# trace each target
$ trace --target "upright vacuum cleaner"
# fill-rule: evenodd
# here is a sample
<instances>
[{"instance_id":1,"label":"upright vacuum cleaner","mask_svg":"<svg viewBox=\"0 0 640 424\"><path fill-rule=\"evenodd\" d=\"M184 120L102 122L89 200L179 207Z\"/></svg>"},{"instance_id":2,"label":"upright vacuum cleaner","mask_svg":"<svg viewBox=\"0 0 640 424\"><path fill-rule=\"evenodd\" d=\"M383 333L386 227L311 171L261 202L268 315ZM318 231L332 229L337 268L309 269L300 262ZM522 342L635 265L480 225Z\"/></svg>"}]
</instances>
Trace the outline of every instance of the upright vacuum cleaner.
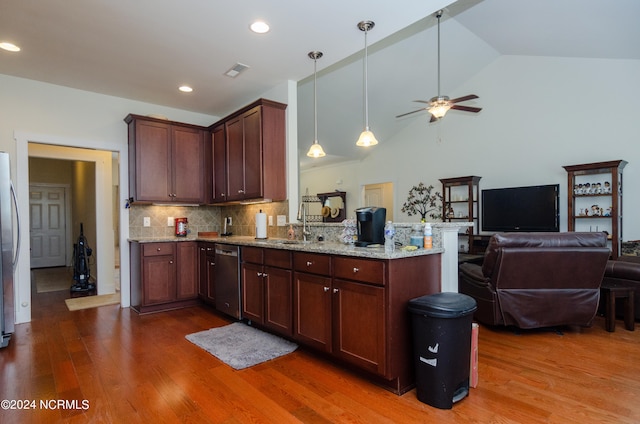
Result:
<instances>
[{"instance_id":1,"label":"upright vacuum cleaner","mask_svg":"<svg viewBox=\"0 0 640 424\"><path fill-rule=\"evenodd\" d=\"M88 258L92 255L92 249L88 246L86 238L83 233L83 225L81 222L80 227L80 234L76 243L73 247L73 277L74 283L70 289L71 293L83 293L88 294L96 291L96 285L90 281L90 270Z\"/></svg>"}]
</instances>

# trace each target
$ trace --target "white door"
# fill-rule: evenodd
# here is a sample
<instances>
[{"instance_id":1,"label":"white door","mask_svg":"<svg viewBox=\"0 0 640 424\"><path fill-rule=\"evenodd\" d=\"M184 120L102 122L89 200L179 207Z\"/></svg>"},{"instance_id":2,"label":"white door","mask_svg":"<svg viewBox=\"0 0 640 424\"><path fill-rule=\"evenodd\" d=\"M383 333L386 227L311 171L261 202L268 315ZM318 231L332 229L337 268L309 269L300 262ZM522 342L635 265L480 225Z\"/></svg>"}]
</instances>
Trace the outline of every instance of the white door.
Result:
<instances>
[{"instance_id":1,"label":"white door","mask_svg":"<svg viewBox=\"0 0 640 424\"><path fill-rule=\"evenodd\" d=\"M64 187L30 185L30 224L31 268L64 266L67 264L66 255L67 240L66 235L66 204Z\"/></svg>"},{"instance_id":2,"label":"white door","mask_svg":"<svg viewBox=\"0 0 640 424\"><path fill-rule=\"evenodd\" d=\"M393 220L393 183L382 183L380 184L369 184L364 187L365 202L365 206L371 206L386 207L386 220Z\"/></svg>"}]
</instances>

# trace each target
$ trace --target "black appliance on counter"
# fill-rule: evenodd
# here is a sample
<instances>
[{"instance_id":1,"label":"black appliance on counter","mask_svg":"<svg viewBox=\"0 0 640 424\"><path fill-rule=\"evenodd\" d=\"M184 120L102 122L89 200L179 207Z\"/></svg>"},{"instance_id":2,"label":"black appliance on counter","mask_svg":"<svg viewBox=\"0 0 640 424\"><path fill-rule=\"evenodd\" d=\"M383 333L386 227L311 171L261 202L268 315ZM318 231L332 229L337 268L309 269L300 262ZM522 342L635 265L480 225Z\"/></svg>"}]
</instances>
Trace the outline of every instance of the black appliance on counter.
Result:
<instances>
[{"instance_id":1,"label":"black appliance on counter","mask_svg":"<svg viewBox=\"0 0 640 424\"><path fill-rule=\"evenodd\" d=\"M356 246L365 247L371 244L384 244L384 230L386 218L386 208L376 207L364 207L355 210L356 214L357 228L357 234L358 238L355 244Z\"/></svg>"}]
</instances>

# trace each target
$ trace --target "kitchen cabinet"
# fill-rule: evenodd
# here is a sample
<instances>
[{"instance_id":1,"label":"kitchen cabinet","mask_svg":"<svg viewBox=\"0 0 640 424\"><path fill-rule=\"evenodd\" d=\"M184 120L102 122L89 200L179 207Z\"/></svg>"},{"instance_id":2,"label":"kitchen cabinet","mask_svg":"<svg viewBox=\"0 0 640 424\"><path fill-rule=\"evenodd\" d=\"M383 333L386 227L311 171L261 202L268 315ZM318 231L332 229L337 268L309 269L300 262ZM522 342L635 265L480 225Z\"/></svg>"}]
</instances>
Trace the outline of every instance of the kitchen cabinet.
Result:
<instances>
[{"instance_id":1,"label":"kitchen cabinet","mask_svg":"<svg viewBox=\"0 0 640 424\"><path fill-rule=\"evenodd\" d=\"M211 201L215 203L219 203L227 201L227 183L226 146L226 134L224 125L219 125L211 131L211 140L212 146L211 150L212 156L211 160L212 166L212 196Z\"/></svg>"},{"instance_id":2,"label":"kitchen cabinet","mask_svg":"<svg viewBox=\"0 0 640 424\"><path fill-rule=\"evenodd\" d=\"M285 113L286 105L264 99L260 99L211 126L210 131L212 135L213 149L213 165L214 195L212 201L216 203L264 199L279 201L286 200L286 150ZM224 135L225 142L224 149L218 142ZM226 192L221 186L226 181ZM221 157L223 153L225 158L224 166Z\"/></svg>"},{"instance_id":3,"label":"kitchen cabinet","mask_svg":"<svg viewBox=\"0 0 640 424\"><path fill-rule=\"evenodd\" d=\"M199 254L199 289L198 295L206 304L215 305L215 244L210 242L201 242L198 244Z\"/></svg>"},{"instance_id":4,"label":"kitchen cabinet","mask_svg":"<svg viewBox=\"0 0 640 424\"><path fill-rule=\"evenodd\" d=\"M197 126L130 114L124 119L128 126L129 150L129 170L130 174L129 195L136 202L174 203L176 202L198 204L205 202L205 166L206 160L204 140L205 128Z\"/></svg>"},{"instance_id":5,"label":"kitchen cabinet","mask_svg":"<svg viewBox=\"0 0 640 424\"><path fill-rule=\"evenodd\" d=\"M568 176L568 185L567 189L568 199L568 231L605 231L608 235L608 242L611 249L611 259L616 260L621 255L622 235L622 172L627 163L624 159L613 161L564 166Z\"/></svg>"},{"instance_id":6,"label":"kitchen cabinet","mask_svg":"<svg viewBox=\"0 0 640 424\"><path fill-rule=\"evenodd\" d=\"M243 318L248 319L281 335L290 337L292 333L292 285L291 252L285 250L250 247L243 247L241 252L242 262L241 270L242 278L242 298Z\"/></svg>"},{"instance_id":7,"label":"kitchen cabinet","mask_svg":"<svg viewBox=\"0 0 640 424\"><path fill-rule=\"evenodd\" d=\"M198 289L198 272L197 263L198 257L197 242L170 242L146 243L130 242L131 282L131 307L139 313L151 312L193 305L197 303Z\"/></svg>"}]
</instances>

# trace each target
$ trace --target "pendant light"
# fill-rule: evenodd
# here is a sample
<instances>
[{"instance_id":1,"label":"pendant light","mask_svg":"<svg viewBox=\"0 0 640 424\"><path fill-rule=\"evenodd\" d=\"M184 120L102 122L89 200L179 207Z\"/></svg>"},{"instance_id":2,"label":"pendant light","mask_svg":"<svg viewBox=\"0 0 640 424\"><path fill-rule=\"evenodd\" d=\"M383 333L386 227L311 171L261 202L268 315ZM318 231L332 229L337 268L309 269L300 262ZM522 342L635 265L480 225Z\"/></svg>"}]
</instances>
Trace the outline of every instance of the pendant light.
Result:
<instances>
[{"instance_id":1,"label":"pendant light","mask_svg":"<svg viewBox=\"0 0 640 424\"><path fill-rule=\"evenodd\" d=\"M378 144L378 142L369 128L368 117L368 60L367 37L367 32L374 27L375 23L372 21L363 21L357 24L359 29L365 33L364 71L364 114L365 126L364 130L360 135L356 143L357 146L364 147L372 146Z\"/></svg>"},{"instance_id":2,"label":"pendant light","mask_svg":"<svg viewBox=\"0 0 640 424\"><path fill-rule=\"evenodd\" d=\"M317 60L323 56L323 53L318 51L313 51L308 53L309 57L314 60L314 141L312 145L307 153L307 156L316 158L327 156L318 142L317 129Z\"/></svg>"}]
</instances>

